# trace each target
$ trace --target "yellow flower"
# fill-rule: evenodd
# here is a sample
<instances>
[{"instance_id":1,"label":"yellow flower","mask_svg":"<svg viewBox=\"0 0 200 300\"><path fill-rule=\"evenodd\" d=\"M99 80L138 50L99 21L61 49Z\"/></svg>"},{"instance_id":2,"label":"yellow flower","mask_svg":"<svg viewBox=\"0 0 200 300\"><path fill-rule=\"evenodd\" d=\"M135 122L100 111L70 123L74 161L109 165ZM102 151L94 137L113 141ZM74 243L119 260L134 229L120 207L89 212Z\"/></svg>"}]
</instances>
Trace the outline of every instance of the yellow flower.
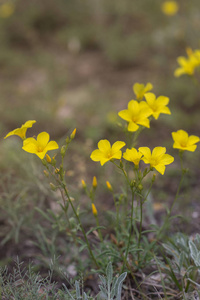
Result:
<instances>
[{"instance_id":1,"label":"yellow flower","mask_svg":"<svg viewBox=\"0 0 200 300\"><path fill-rule=\"evenodd\" d=\"M47 151L54 150L59 148L58 144L54 141L50 141L49 143L49 138L50 138L49 134L45 132L41 132L37 137L37 140L33 138L28 138L24 140L22 149L26 151L27 152L36 154L40 159L43 159Z\"/></svg>"},{"instance_id":2,"label":"yellow flower","mask_svg":"<svg viewBox=\"0 0 200 300\"><path fill-rule=\"evenodd\" d=\"M161 7L163 13L168 16L172 16L176 14L178 12L179 8L179 7L176 1L167 1L163 2L163 3Z\"/></svg>"},{"instance_id":3,"label":"yellow flower","mask_svg":"<svg viewBox=\"0 0 200 300\"><path fill-rule=\"evenodd\" d=\"M105 139L106 140L100 140L98 143L98 147L99 149L94 150L91 155L90 158L94 161L100 161L100 163L102 166L108 161L114 159L121 159L122 153L120 150L121 148L125 146L125 143L121 141L118 141L113 144L112 147L109 141Z\"/></svg>"},{"instance_id":4,"label":"yellow flower","mask_svg":"<svg viewBox=\"0 0 200 300\"><path fill-rule=\"evenodd\" d=\"M142 153L137 151L135 148L130 148L132 149L126 149L126 151L123 155L123 157L125 160L133 162L137 167L141 159L142 155Z\"/></svg>"},{"instance_id":5,"label":"yellow flower","mask_svg":"<svg viewBox=\"0 0 200 300\"><path fill-rule=\"evenodd\" d=\"M142 158L142 159L146 164L150 164L151 167L156 169L159 173L163 175L165 171L165 165L171 164L174 160L174 159L171 155L167 154L165 154L166 150L166 148L164 147L155 147L151 154L151 150L147 147L140 147L138 150L144 155Z\"/></svg>"},{"instance_id":6,"label":"yellow flower","mask_svg":"<svg viewBox=\"0 0 200 300\"><path fill-rule=\"evenodd\" d=\"M195 50L193 53L192 49L188 48L186 50L188 57L185 57L181 56L177 58L177 62L179 63L180 67L175 70L174 75L176 77L178 77L184 74L191 75L189 76L193 75L196 67L200 66L200 50Z\"/></svg>"},{"instance_id":7,"label":"yellow flower","mask_svg":"<svg viewBox=\"0 0 200 300\"><path fill-rule=\"evenodd\" d=\"M172 137L174 141L173 148L182 150L183 151L187 150L188 151L194 152L196 150L197 146L198 145L194 145L200 141L200 139L198 136L194 136L194 135L189 136L187 132L183 130L179 130L176 132L172 132Z\"/></svg>"},{"instance_id":8,"label":"yellow flower","mask_svg":"<svg viewBox=\"0 0 200 300\"><path fill-rule=\"evenodd\" d=\"M153 89L153 85L151 83L147 83L146 85L138 83L135 83L133 86L133 90L136 96L137 100L142 100L144 96L144 94Z\"/></svg>"},{"instance_id":9,"label":"yellow flower","mask_svg":"<svg viewBox=\"0 0 200 300\"><path fill-rule=\"evenodd\" d=\"M148 116L149 117L151 114L151 109L147 106L146 102L142 101L139 103L135 100L130 100L128 104L128 109L120 111L118 114L121 118L127 121L128 121L128 131L129 131L133 132L138 130L140 124L141 125L148 128L150 127Z\"/></svg>"},{"instance_id":10,"label":"yellow flower","mask_svg":"<svg viewBox=\"0 0 200 300\"><path fill-rule=\"evenodd\" d=\"M20 127L22 128L18 128L8 133L4 138L5 139L10 136L15 135L16 135L22 138L23 140L26 139L26 133L27 129L32 127L32 125L37 121L33 120L30 120L26 122Z\"/></svg>"},{"instance_id":11,"label":"yellow flower","mask_svg":"<svg viewBox=\"0 0 200 300\"><path fill-rule=\"evenodd\" d=\"M160 114L160 113L167 114L171 114L171 113L168 107L166 106L169 102L169 98L164 96L159 96L156 100L156 98L155 94L151 93L147 93L144 95L146 100L147 104L151 110L152 112L153 117L157 120Z\"/></svg>"},{"instance_id":12,"label":"yellow flower","mask_svg":"<svg viewBox=\"0 0 200 300\"><path fill-rule=\"evenodd\" d=\"M0 17L4 18L8 18L9 17L13 14L15 7L13 3L11 3L7 2L9 3L5 3L1 5L0 6Z\"/></svg>"}]
</instances>

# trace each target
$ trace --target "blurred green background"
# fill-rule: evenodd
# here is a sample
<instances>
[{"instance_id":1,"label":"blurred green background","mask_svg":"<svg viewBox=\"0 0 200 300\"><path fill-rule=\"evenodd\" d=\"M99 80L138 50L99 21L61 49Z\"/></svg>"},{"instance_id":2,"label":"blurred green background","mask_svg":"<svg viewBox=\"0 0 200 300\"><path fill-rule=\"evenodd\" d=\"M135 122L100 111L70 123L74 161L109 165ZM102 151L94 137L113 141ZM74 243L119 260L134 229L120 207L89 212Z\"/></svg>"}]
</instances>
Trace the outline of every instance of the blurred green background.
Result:
<instances>
[{"instance_id":1,"label":"blurred green background","mask_svg":"<svg viewBox=\"0 0 200 300\"><path fill-rule=\"evenodd\" d=\"M1 238L4 244L13 239L18 240L16 236L21 230L26 237L31 235L28 223L34 218L33 209L35 205L42 207L49 207L48 198L57 198L50 194L37 157L30 159L31 155L21 150L21 142L16 136L3 141L3 136L29 119L38 121L28 132L28 136L36 135L41 131L46 131L61 144L62 140L76 127L77 135L72 147L73 155L67 157L67 176L75 194L82 178L91 180L93 176L98 174L101 182L108 180L115 182L110 169L106 167L107 173L112 179L106 178L103 170L88 158L99 140L106 138L112 142L125 138L122 132L116 124L119 120L117 116L118 111L126 108L129 100L134 99L132 87L135 82L144 83L150 82L155 86L153 91L157 96L162 95L170 97L171 116L163 115L156 121L152 121L151 128L142 133L140 145L149 147L162 146L169 147L168 153L178 155L172 148L171 132L182 128L192 134L200 135L199 109L200 87L187 76L175 78L173 74L178 65L176 60L178 56L186 56L185 48L200 49L200 0L178 1L179 11L175 16L166 16L161 10L161 6L164 1L158 0L33 0L0 1L0 125L1 139L0 143L1 203L3 213L1 217L2 229ZM198 162L200 157L198 153L186 155L186 160L191 168L191 176L188 182L194 187L186 192L186 203L194 199L191 210L196 209L199 193L196 189L200 175ZM175 190L177 174L175 170L168 181L160 185L161 199L169 199L164 191ZM13 227L14 232L4 241ZM11 214L15 207L15 217ZM31 215L26 216L27 209ZM16 234L16 228L20 228Z\"/></svg>"}]
</instances>

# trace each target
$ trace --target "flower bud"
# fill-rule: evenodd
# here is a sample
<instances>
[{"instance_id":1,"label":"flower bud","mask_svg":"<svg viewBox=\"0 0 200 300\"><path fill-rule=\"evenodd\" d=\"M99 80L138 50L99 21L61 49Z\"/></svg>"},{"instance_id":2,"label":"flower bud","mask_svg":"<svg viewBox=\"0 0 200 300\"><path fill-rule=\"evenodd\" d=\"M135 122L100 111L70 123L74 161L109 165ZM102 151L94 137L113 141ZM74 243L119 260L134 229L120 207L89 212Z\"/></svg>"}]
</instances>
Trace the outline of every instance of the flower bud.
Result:
<instances>
[{"instance_id":1,"label":"flower bud","mask_svg":"<svg viewBox=\"0 0 200 300\"><path fill-rule=\"evenodd\" d=\"M64 144L61 148L60 152L62 156L64 156L66 152L67 148Z\"/></svg>"},{"instance_id":2,"label":"flower bud","mask_svg":"<svg viewBox=\"0 0 200 300\"><path fill-rule=\"evenodd\" d=\"M49 177L49 172L48 172L45 170L43 171L45 176L48 177Z\"/></svg>"},{"instance_id":3,"label":"flower bud","mask_svg":"<svg viewBox=\"0 0 200 300\"><path fill-rule=\"evenodd\" d=\"M136 183L136 180L132 180L130 184L131 184L131 187L134 187Z\"/></svg>"},{"instance_id":4,"label":"flower bud","mask_svg":"<svg viewBox=\"0 0 200 300\"><path fill-rule=\"evenodd\" d=\"M107 188L108 188L112 193L113 189L109 181L106 181Z\"/></svg>"},{"instance_id":5,"label":"flower bud","mask_svg":"<svg viewBox=\"0 0 200 300\"><path fill-rule=\"evenodd\" d=\"M154 172L152 179L152 184L154 182L156 178L156 174Z\"/></svg>"},{"instance_id":6,"label":"flower bud","mask_svg":"<svg viewBox=\"0 0 200 300\"><path fill-rule=\"evenodd\" d=\"M93 178L93 180L92 185L95 190L97 186L97 180L95 175Z\"/></svg>"},{"instance_id":7,"label":"flower bud","mask_svg":"<svg viewBox=\"0 0 200 300\"><path fill-rule=\"evenodd\" d=\"M67 135L66 141L65 139L66 144L69 144L70 143L70 139Z\"/></svg>"},{"instance_id":8,"label":"flower bud","mask_svg":"<svg viewBox=\"0 0 200 300\"><path fill-rule=\"evenodd\" d=\"M59 174L60 173L60 169L58 168L56 168L55 171L56 174Z\"/></svg>"},{"instance_id":9,"label":"flower bud","mask_svg":"<svg viewBox=\"0 0 200 300\"><path fill-rule=\"evenodd\" d=\"M71 134L70 137L71 140L75 138L76 132L76 127Z\"/></svg>"},{"instance_id":10,"label":"flower bud","mask_svg":"<svg viewBox=\"0 0 200 300\"><path fill-rule=\"evenodd\" d=\"M83 179L81 180L82 186L84 189L86 188L86 184L84 180Z\"/></svg>"},{"instance_id":11,"label":"flower bud","mask_svg":"<svg viewBox=\"0 0 200 300\"><path fill-rule=\"evenodd\" d=\"M143 186L144 185L140 184L139 183L138 188L141 192L143 190Z\"/></svg>"},{"instance_id":12,"label":"flower bud","mask_svg":"<svg viewBox=\"0 0 200 300\"><path fill-rule=\"evenodd\" d=\"M56 191L57 190L56 186L52 183L49 184L52 191Z\"/></svg>"},{"instance_id":13,"label":"flower bud","mask_svg":"<svg viewBox=\"0 0 200 300\"><path fill-rule=\"evenodd\" d=\"M46 155L46 159L48 163L51 163L51 158L47 153Z\"/></svg>"},{"instance_id":14,"label":"flower bud","mask_svg":"<svg viewBox=\"0 0 200 300\"><path fill-rule=\"evenodd\" d=\"M98 213L95 205L92 203L92 212L95 217L99 214Z\"/></svg>"}]
</instances>

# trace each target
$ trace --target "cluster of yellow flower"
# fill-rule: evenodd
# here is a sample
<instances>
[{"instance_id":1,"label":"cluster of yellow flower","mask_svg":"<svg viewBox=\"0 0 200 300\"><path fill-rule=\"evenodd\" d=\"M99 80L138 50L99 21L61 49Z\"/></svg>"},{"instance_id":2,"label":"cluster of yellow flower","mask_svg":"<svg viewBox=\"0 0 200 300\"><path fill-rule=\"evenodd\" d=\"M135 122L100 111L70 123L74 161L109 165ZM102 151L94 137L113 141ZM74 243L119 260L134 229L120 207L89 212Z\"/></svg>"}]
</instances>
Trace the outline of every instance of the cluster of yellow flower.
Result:
<instances>
[{"instance_id":1,"label":"cluster of yellow flower","mask_svg":"<svg viewBox=\"0 0 200 300\"><path fill-rule=\"evenodd\" d=\"M15 6L13 2L7 2L0 5L0 18L8 18L14 13L15 7Z\"/></svg>"},{"instance_id":2,"label":"cluster of yellow flower","mask_svg":"<svg viewBox=\"0 0 200 300\"><path fill-rule=\"evenodd\" d=\"M169 98L164 96L159 96L157 99L154 93L148 93L153 87L152 83L147 83L147 85L137 83L133 85L133 90L136 96L137 100L133 100L129 101L128 105L128 109L120 111L118 114L120 117L128 122L128 131L134 132L138 130L140 125L149 128L150 124L148 117L153 116L156 120L161 113L167 114L171 114L170 109L166 106L169 102ZM142 101L145 96L146 101Z\"/></svg>"},{"instance_id":3,"label":"cluster of yellow flower","mask_svg":"<svg viewBox=\"0 0 200 300\"><path fill-rule=\"evenodd\" d=\"M169 102L169 98L164 96L157 97L152 93L148 93L153 87L150 82L146 85L137 83L133 86L133 90L136 96L137 100L131 100L128 104L128 109L119 112L120 117L128 122L127 130L133 132L137 131L142 126L150 128L148 117L152 115L157 120L160 114L160 113L171 114L170 109L166 106ZM154 168L163 175L165 171L165 165L171 164L174 160L172 156L166 153L166 147L155 147L152 152L148 147L140 147L138 150L134 148L128 149L123 153L123 157L125 160L133 162L137 169L140 161L143 160L145 164L150 164L150 168ZM116 159L121 159L122 155L121 149L126 145L124 141L117 141L111 146L110 141L106 140L100 140L98 144L98 149L94 150L90 156L93 161L99 161L102 166L107 162ZM183 130L179 130L176 132L172 132L172 137L174 141L173 148L179 149L181 151L195 151L197 146L195 145L200 139L196 136L188 136L188 133ZM146 101L140 101L145 97Z\"/></svg>"},{"instance_id":4,"label":"cluster of yellow flower","mask_svg":"<svg viewBox=\"0 0 200 300\"><path fill-rule=\"evenodd\" d=\"M49 141L50 137L48 133L46 132L42 132L38 135L36 140L34 137L28 138L26 138L26 133L27 129L32 127L32 125L37 121L33 120L30 120L26 122L20 127L8 133L4 138L4 139L10 136L15 135L19 136L23 141L23 145L22 149L26 151L27 152L35 154L41 159L43 159L48 150L54 150L59 148L58 144L54 141Z\"/></svg>"},{"instance_id":5,"label":"cluster of yellow flower","mask_svg":"<svg viewBox=\"0 0 200 300\"><path fill-rule=\"evenodd\" d=\"M196 69L198 69L200 66L200 50L194 50L194 51L190 48L188 48L186 49L187 55L189 57L185 57L181 56L177 58L177 61L180 66L180 67L175 70L174 75L176 77L178 77L184 74L186 74L190 76L193 76Z\"/></svg>"},{"instance_id":6,"label":"cluster of yellow flower","mask_svg":"<svg viewBox=\"0 0 200 300\"><path fill-rule=\"evenodd\" d=\"M179 8L179 6L177 2L175 1L164 1L161 6L161 9L164 14L168 16L172 16L176 14L178 12Z\"/></svg>"}]
</instances>

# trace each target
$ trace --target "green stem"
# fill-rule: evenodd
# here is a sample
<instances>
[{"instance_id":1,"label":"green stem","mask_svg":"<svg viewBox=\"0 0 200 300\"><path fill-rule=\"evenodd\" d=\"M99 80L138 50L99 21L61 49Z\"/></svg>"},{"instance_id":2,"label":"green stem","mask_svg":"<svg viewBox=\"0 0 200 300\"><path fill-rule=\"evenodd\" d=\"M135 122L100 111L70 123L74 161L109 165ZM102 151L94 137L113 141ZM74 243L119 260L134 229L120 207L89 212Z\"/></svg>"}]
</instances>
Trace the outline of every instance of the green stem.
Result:
<instances>
[{"instance_id":1,"label":"green stem","mask_svg":"<svg viewBox=\"0 0 200 300\"><path fill-rule=\"evenodd\" d=\"M88 250L92 259L94 262L97 268L99 268L99 265L95 257L94 256L94 255L91 248L86 234L79 217L73 204L66 188L65 184L62 181L62 187L65 193L72 208L74 215L75 215L80 227L86 242Z\"/></svg>"},{"instance_id":2,"label":"green stem","mask_svg":"<svg viewBox=\"0 0 200 300\"><path fill-rule=\"evenodd\" d=\"M158 239L161 233L165 228L168 222L170 217L175 204L179 196L180 190L181 189L185 174L185 171L183 167L183 151L179 151L180 162L181 166L181 177L177 190L175 197L172 203L168 213L166 217L162 226L158 232Z\"/></svg>"},{"instance_id":3,"label":"green stem","mask_svg":"<svg viewBox=\"0 0 200 300\"><path fill-rule=\"evenodd\" d=\"M138 245L138 262L139 264L140 256L140 252L139 250L141 241L142 233L142 229L143 213L143 202L141 198L140 201L140 219L139 230Z\"/></svg>"},{"instance_id":4,"label":"green stem","mask_svg":"<svg viewBox=\"0 0 200 300\"><path fill-rule=\"evenodd\" d=\"M126 264L127 262L128 253L129 251L131 238L133 225L133 218L134 202L134 197L135 193L134 192L133 187L131 187L132 198L131 205L131 212L130 227L129 234L128 243L126 248L125 259ZM123 263L123 268L124 270L125 263Z\"/></svg>"},{"instance_id":5,"label":"green stem","mask_svg":"<svg viewBox=\"0 0 200 300\"><path fill-rule=\"evenodd\" d=\"M97 268L99 268L99 263L98 265L97 261L94 256L88 240L87 237L87 236L80 220L79 215L78 215L74 206L69 195L64 181L60 181L51 171L48 166L46 166L51 175L55 178L56 182L61 186L64 191L65 195L66 195L71 206L74 214L78 222L82 232L85 239L86 245L87 243L88 250L92 259L94 262ZM61 178L63 178L62 175Z\"/></svg>"},{"instance_id":6,"label":"green stem","mask_svg":"<svg viewBox=\"0 0 200 300\"><path fill-rule=\"evenodd\" d=\"M102 229L98 228L98 234L101 242L103 242L103 238L102 235L101 230ZM99 228L99 220L98 216L95 216L96 222L96 224Z\"/></svg>"}]
</instances>

